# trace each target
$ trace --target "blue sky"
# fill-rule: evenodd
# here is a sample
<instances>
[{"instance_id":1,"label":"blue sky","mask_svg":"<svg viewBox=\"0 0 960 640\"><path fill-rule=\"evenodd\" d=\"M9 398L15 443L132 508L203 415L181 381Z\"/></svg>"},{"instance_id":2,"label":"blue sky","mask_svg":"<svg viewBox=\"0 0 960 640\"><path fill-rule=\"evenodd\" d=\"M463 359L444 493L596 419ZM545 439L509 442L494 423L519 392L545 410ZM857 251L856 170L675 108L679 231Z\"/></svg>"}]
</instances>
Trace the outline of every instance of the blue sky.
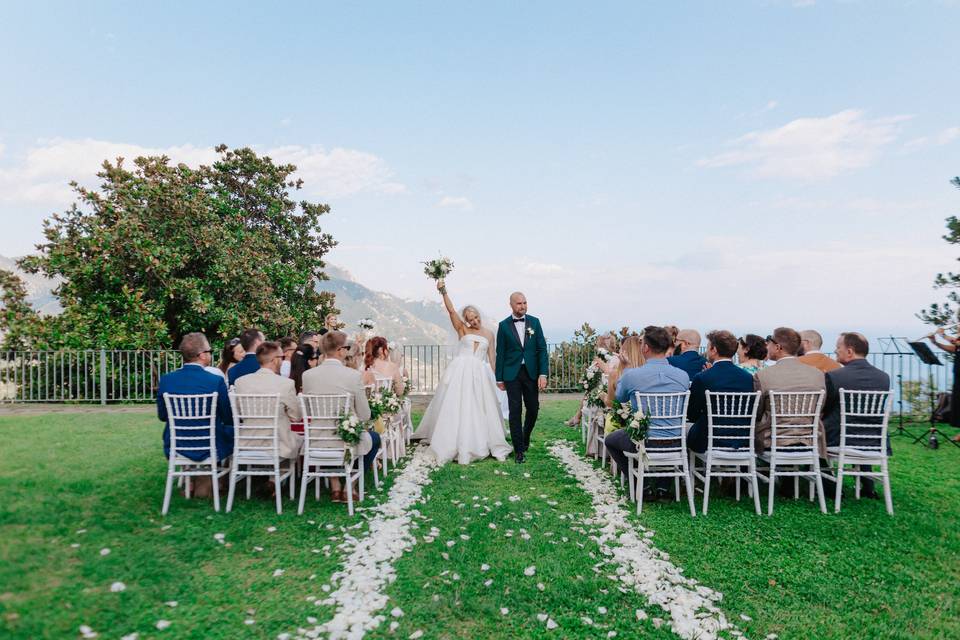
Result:
<instances>
[{"instance_id":1,"label":"blue sky","mask_svg":"<svg viewBox=\"0 0 960 640\"><path fill-rule=\"evenodd\" d=\"M941 239L944 217L960 211L960 194L947 181L960 172L960 90L956 82L960 6L955 2L757 2L583 3L303 3L282 8L251 3L30 3L6 8L0 34L4 99L0 101L0 254L22 255L40 238L41 219L69 203L68 179L90 184L102 158L162 151L181 161L204 162L215 144L248 145L301 166L307 197L332 204L326 226L342 244L328 257L370 287L416 298L433 296L417 262L443 251L458 263L449 285L457 303L474 302L500 316L510 290L525 289L534 312L560 335L586 319L599 326L662 323L766 332L778 325L920 335L914 312L936 297L929 284L936 271L952 268L955 254Z\"/></svg>"}]
</instances>

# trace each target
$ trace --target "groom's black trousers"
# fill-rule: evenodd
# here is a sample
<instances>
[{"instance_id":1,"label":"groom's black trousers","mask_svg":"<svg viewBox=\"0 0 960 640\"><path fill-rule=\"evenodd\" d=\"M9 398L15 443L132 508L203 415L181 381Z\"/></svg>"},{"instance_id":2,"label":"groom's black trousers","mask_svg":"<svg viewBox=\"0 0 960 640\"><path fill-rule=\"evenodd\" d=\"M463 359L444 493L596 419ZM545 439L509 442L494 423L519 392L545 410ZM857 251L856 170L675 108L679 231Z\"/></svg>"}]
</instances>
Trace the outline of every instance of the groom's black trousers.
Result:
<instances>
[{"instance_id":1,"label":"groom's black trousers","mask_svg":"<svg viewBox=\"0 0 960 640\"><path fill-rule=\"evenodd\" d=\"M508 398L509 414L509 421L512 443L516 453L525 453L529 446L530 435L535 425L539 409L539 402L537 382L529 376L525 366L521 366L517 379L505 383ZM525 405L526 411L525 419L521 421L522 409Z\"/></svg>"}]
</instances>

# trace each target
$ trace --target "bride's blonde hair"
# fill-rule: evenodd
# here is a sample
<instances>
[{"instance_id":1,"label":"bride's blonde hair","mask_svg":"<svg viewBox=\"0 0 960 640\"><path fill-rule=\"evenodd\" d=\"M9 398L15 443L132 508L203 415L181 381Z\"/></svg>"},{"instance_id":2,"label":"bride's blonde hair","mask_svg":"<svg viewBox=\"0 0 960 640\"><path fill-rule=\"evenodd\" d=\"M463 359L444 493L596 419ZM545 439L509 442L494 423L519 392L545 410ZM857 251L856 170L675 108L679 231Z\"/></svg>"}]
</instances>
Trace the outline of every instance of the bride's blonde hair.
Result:
<instances>
[{"instance_id":1,"label":"bride's blonde hair","mask_svg":"<svg viewBox=\"0 0 960 640\"><path fill-rule=\"evenodd\" d=\"M461 311L461 317L465 324L471 326L467 320L466 315L468 311L472 311L476 316L478 327L482 327L482 317L479 311L475 306L471 305L466 305Z\"/></svg>"}]
</instances>

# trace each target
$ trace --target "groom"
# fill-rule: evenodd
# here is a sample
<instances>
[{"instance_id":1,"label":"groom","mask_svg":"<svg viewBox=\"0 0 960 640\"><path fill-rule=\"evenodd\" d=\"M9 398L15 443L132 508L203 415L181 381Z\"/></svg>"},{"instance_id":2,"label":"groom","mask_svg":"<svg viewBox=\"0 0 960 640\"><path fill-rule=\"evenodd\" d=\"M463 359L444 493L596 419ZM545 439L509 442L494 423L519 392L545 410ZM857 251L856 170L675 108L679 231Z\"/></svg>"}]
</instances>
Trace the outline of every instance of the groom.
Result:
<instances>
[{"instance_id":1,"label":"groom","mask_svg":"<svg viewBox=\"0 0 960 640\"><path fill-rule=\"evenodd\" d=\"M523 293L515 292L510 297L512 315L499 323L496 346L496 378L498 387L507 392L509 408L509 422L516 463L525 463L525 453L529 446L530 435L536 423L539 407L538 392L546 389L548 369L547 345L538 319L527 314L527 301ZM526 418L521 427L522 404L526 406Z\"/></svg>"}]
</instances>

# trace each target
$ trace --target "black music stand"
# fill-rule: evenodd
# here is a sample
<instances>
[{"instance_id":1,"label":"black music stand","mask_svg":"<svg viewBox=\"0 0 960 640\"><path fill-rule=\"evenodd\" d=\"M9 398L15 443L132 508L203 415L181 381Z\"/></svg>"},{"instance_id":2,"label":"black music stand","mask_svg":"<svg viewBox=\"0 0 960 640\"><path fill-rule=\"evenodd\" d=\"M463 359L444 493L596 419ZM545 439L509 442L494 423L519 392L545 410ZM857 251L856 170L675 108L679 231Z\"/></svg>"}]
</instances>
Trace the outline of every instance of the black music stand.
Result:
<instances>
[{"instance_id":1,"label":"black music stand","mask_svg":"<svg viewBox=\"0 0 960 640\"><path fill-rule=\"evenodd\" d=\"M879 342L881 347L880 356L897 356L897 369L896 382L898 390L898 424L895 436L906 436L910 438L916 438L915 434L911 432L904 427L903 370L903 358L914 353L912 349L907 345L908 339L891 336L887 338L879 338Z\"/></svg>"},{"instance_id":2,"label":"black music stand","mask_svg":"<svg viewBox=\"0 0 960 640\"><path fill-rule=\"evenodd\" d=\"M913 443L915 444L921 441L925 437L929 436L927 442L923 442L923 446L930 448L938 448L940 445L936 435L941 435L949 442L960 449L960 443L953 441L948 435L937 429L934 419L934 413L936 400L936 396L931 392L930 397L931 404L930 411L930 426L927 432L921 434L914 439ZM922 341L908 341L907 343L923 364L938 366L943 366L939 359L930 348L928 344ZM958 408L951 410L960 410L960 406Z\"/></svg>"}]
</instances>

